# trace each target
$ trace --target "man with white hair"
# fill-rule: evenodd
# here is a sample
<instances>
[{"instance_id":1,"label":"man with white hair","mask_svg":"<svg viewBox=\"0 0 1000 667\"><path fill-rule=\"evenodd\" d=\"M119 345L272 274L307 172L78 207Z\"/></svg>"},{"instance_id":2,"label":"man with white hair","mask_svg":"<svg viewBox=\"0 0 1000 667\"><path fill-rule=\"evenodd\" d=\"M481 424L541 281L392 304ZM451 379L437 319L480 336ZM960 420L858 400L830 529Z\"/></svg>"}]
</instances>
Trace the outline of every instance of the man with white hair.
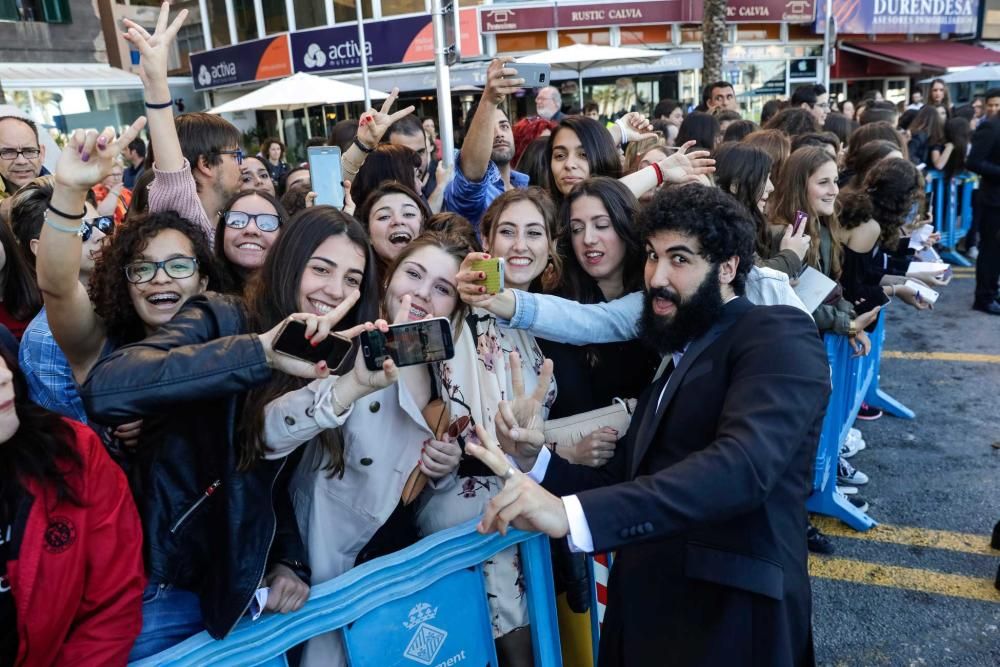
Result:
<instances>
[{"instance_id":1,"label":"man with white hair","mask_svg":"<svg viewBox=\"0 0 1000 667\"><path fill-rule=\"evenodd\" d=\"M548 86L539 90L535 98L537 114L544 119L559 122L565 117L561 110L562 102L560 93L558 89L552 86Z\"/></svg>"}]
</instances>

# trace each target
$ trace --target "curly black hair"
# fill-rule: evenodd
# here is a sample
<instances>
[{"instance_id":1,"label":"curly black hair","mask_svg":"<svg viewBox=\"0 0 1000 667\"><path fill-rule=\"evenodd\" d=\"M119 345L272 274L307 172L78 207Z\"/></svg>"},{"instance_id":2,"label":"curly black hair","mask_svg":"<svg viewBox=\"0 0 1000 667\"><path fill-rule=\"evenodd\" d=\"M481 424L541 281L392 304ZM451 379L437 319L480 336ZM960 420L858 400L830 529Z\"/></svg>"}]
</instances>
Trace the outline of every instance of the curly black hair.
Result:
<instances>
[{"instance_id":1,"label":"curly black hair","mask_svg":"<svg viewBox=\"0 0 1000 667\"><path fill-rule=\"evenodd\" d=\"M738 296L745 292L746 279L753 265L755 242L755 228L749 211L737 199L717 188L694 183L684 186L661 189L647 206L641 209L636 217L636 223L644 240L663 231L672 231L696 238L701 248L700 255L713 264L721 264L735 255L739 260L731 287Z\"/></svg>"},{"instance_id":2,"label":"curly black hair","mask_svg":"<svg viewBox=\"0 0 1000 667\"><path fill-rule=\"evenodd\" d=\"M868 195L872 203L873 217L882 227L881 240L882 244L890 244L898 238L898 230L906 221L913 207L922 203L924 196L924 181L920 172L909 160L902 158L887 158L878 162L868 173L862 185L862 191Z\"/></svg>"},{"instance_id":3,"label":"curly black hair","mask_svg":"<svg viewBox=\"0 0 1000 667\"><path fill-rule=\"evenodd\" d=\"M124 268L146 248L150 240L163 230L172 229L178 231L190 240L198 265L198 271L201 277L208 278L208 290L218 290L221 284L221 276L206 233L202 228L172 211L140 215L117 230L110 244L106 245L96 262L89 287L90 297L96 313L102 318L108 339L118 344L124 344L140 340L145 337L144 324L134 309L129 293Z\"/></svg>"}]
</instances>

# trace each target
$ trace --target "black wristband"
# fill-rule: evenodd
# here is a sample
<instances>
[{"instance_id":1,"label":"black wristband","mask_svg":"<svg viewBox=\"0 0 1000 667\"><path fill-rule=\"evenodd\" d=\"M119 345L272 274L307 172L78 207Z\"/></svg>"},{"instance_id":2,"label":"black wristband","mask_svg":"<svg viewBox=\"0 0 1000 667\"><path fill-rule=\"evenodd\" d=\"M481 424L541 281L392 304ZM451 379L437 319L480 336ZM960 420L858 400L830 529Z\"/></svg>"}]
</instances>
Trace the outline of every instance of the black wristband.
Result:
<instances>
[{"instance_id":1,"label":"black wristband","mask_svg":"<svg viewBox=\"0 0 1000 667\"><path fill-rule=\"evenodd\" d=\"M169 102L158 104L152 103L148 101L145 102L145 107L151 109L163 109L172 107L174 103L173 100L167 101Z\"/></svg>"},{"instance_id":2,"label":"black wristband","mask_svg":"<svg viewBox=\"0 0 1000 667\"><path fill-rule=\"evenodd\" d=\"M77 215L73 215L65 213L56 208L50 203L46 204L48 209L57 215L66 219L77 220L81 220L85 217L86 213L86 209L81 213Z\"/></svg>"},{"instance_id":3,"label":"black wristband","mask_svg":"<svg viewBox=\"0 0 1000 667\"><path fill-rule=\"evenodd\" d=\"M369 154L375 150L375 148L370 148L366 146L356 137L353 140L354 145L358 147L360 150L366 154Z\"/></svg>"}]
</instances>

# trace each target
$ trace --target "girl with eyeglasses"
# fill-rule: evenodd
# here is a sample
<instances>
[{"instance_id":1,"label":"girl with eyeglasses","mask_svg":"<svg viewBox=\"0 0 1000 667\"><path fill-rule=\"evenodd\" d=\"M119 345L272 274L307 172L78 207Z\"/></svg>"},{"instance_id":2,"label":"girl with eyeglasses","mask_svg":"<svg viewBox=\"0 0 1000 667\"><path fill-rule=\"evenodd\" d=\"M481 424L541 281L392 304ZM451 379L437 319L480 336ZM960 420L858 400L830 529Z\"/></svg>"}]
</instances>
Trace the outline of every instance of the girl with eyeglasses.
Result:
<instances>
[{"instance_id":1,"label":"girl with eyeglasses","mask_svg":"<svg viewBox=\"0 0 1000 667\"><path fill-rule=\"evenodd\" d=\"M241 295L249 276L262 266L271 247L277 239L282 226L288 219L284 207L273 195L263 190L244 190L233 197L221 211L222 224L217 226L215 241L215 255L222 269L224 282L223 292Z\"/></svg>"}]
</instances>

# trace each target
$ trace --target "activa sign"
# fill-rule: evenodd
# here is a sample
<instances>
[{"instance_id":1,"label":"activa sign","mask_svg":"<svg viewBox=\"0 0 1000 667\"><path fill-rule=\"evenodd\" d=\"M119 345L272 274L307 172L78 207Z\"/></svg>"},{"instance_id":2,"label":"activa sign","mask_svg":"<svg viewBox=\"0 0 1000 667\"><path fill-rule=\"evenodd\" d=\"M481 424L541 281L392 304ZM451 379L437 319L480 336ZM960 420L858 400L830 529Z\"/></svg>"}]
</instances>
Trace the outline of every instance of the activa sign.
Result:
<instances>
[{"instance_id":1,"label":"activa sign","mask_svg":"<svg viewBox=\"0 0 1000 667\"><path fill-rule=\"evenodd\" d=\"M243 43L236 45L190 55L195 90L202 90L232 85L252 81L261 81L288 76L292 73L287 34Z\"/></svg>"}]
</instances>

